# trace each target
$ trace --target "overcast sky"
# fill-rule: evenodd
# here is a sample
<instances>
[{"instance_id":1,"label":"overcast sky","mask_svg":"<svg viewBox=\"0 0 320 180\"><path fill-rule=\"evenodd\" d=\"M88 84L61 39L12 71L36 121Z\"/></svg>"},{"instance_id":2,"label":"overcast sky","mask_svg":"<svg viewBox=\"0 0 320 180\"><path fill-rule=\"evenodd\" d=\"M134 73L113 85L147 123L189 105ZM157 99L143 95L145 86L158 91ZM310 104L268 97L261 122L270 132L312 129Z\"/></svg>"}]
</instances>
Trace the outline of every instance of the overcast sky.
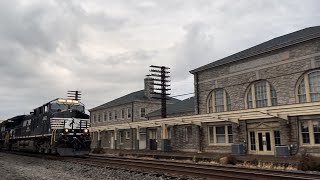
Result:
<instances>
[{"instance_id":1,"label":"overcast sky","mask_svg":"<svg viewBox=\"0 0 320 180\"><path fill-rule=\"evenodd\" d=\"M89 109L131 92L143 89L143 79L148 72L150 65L163 65L171 67L172 95L176 95L193 92L193 76L188 72L198 67L284 34L312 26L320 25L320 1L298 0L279 1L275 0L256 1L214 0L95 0L86 1L80 0L69 1L61 0L20 0L0 0L0 119L6 119L19 114L29 113L32 109L58 97L66 97L67 90L79 90L83 92L82 100Z\"/></svg>"}]
</instances>

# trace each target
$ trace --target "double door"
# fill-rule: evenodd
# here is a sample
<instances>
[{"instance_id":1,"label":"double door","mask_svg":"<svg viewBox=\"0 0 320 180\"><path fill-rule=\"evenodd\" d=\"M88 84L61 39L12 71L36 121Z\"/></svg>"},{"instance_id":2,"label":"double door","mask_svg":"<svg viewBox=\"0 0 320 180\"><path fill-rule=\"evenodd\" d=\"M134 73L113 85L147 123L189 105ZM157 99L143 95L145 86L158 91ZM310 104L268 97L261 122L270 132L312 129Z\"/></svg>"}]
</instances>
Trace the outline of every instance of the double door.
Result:
<instances>
[{"instance_id":1,"label":"double door","mask_svg":"<svg viewBox=\"0 0 320 180\"><path fill-rule=\"evenodd\" d=\"M259 131L257 132L258 144L258 150L259 154L273 154L273 149L272 144L273 144L271 140L271 131Z\"/></svg>"},{"instance_id":2,"label":"double door","mask_svg":"<svg viewBox=\"0 0 320 180\"><path fill-rule=\"evenodd\" d=\"M258 130L254 131L250 131L249 134L249 152L253 154L272 155L274 154L274 147L275 149L274 140L273 131L265 131Z\"/></svg>"}]
</instances>

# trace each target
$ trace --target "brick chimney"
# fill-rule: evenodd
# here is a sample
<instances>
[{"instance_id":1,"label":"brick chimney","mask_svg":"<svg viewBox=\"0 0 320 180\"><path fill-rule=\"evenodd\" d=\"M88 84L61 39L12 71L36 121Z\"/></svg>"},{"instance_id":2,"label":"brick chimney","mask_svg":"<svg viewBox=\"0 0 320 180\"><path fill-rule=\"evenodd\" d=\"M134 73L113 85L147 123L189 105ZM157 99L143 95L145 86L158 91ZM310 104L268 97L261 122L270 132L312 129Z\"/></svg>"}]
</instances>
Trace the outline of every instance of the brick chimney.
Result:
<instances>
[{"instance_id":1,"label":"brick chimney","mask_svg":"<svg viewBox=\"0 0 320 180\"><path fill-rule=\"evenodd\" d=\"M144 79L144 93L147 98L150 99L152 98L152 94L151 94L153 91L153 85L150 84L154 81L150 80L152 79L148 77Z\"/></svg>"}]
</instances>

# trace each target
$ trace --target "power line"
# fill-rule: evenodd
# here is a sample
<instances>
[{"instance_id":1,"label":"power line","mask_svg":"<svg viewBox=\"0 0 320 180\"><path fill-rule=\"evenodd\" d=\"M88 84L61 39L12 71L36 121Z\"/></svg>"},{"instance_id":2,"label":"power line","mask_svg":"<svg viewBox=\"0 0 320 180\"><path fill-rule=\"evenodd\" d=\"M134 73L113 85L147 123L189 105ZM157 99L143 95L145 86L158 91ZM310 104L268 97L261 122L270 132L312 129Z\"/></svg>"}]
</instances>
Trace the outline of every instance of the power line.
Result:
<instances>
[{"instance_id":1,"label":"power line","mask_svg":"<svg viewBox=\"0 0 320 180\"><path fill-rule=\"evenodd\" d=\"M193 92L191 93L182 94L171 96L172 97L176 97L183 96L187 95L194 94Z\"/></svg>"}]
</instances>

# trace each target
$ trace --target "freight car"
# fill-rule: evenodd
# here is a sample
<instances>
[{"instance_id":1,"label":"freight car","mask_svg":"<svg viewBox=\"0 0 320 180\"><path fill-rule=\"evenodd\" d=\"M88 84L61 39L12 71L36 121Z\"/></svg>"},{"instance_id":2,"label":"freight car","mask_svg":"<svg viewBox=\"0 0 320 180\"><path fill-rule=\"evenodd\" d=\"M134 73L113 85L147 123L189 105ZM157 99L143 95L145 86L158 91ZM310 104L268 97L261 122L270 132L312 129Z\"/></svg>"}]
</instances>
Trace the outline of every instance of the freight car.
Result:
<instances>
[{"instance_id":1,"label":"freight car","mask_svg":"<svg viewBox=\"0 0 320 180\"><path fill-rule=\"evenodd\" d=\"M89 153L91 140L90 137L89 127L90 127L89 115L85 114L85 106L78 100L57 98L35 109L28 115L19 115L4 121L0 125L0 148L8 150L24 151L28 151L51 154L55 154L57 153L62 156L84 155Z\"/></svg>"}]
</instances>

